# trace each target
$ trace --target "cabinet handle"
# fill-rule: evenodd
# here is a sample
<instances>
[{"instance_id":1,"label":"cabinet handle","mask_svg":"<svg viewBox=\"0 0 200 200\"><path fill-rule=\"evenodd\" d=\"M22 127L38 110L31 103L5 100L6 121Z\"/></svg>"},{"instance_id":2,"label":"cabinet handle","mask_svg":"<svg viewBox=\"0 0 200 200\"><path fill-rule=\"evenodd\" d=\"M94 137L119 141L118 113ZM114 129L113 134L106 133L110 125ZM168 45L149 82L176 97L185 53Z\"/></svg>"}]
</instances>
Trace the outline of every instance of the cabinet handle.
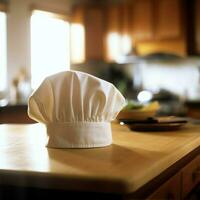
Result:
<instances>
[{"instance_id":1,"label":"cabinet handle","mask_svg":"<svg viewBox=\"0 0 200 200\"><path fill-rule=\"evenodd\" d=\"M174 197L173 193L169 192L168 192L166 196L166 199L169 200L173 200L174 198Z\"/></svg>"},{"instance_id":2,"label":"cabinet handle","mask_svg":"<svg viewBox=\"0 0 200 200\"><path fill-rule=\"evenodd\" d=\"M197 167L195 171L193 171L192 176L192 180L195 181L196 181L196 180L200 175L200 167Z\"/></svg>"}]
</instances>

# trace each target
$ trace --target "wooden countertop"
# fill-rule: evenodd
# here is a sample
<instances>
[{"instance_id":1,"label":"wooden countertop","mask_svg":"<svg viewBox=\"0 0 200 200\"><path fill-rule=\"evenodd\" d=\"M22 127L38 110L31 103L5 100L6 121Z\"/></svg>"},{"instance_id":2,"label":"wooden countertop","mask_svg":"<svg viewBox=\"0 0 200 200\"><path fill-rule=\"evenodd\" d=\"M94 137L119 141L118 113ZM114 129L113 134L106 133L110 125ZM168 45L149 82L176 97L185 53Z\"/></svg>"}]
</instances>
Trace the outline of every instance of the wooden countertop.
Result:
<instances>
[{"instance_id":1,"label":"wooden countertop","mask_svg":"<svg viewBox=\"0 0 200 200\"><path fill-rule=\"evenodd\" d=\"M23 186L28 186L40 188L48 188L72 190L87 191L92 191L125 194L132 193L153 179L179 160L196 149L199 151L200 143L200 126L187 124L182 130L167 132L131 132L127 127L113 124L113 145L104 148L88 149L49 149L45 147L46 139L45 128L39 124L33 124L31 125L0 125L0 184L6 185Z\"/></svg>"},{"instance_id":2,"label":"wooden countertop","mask_svg":"<svg viewBox=\"0 0 200 200\"><path fill-rule=\"evenodd\" d=\"M35 121L29 118L28 114L27 113L28 106L24 104L20 104L12 105L9 104L5 106L0 106L0 123L2 124L15 123L19 124L20 122L21 124L28 123L35 123Z\"/></svg>"}]
</instances>

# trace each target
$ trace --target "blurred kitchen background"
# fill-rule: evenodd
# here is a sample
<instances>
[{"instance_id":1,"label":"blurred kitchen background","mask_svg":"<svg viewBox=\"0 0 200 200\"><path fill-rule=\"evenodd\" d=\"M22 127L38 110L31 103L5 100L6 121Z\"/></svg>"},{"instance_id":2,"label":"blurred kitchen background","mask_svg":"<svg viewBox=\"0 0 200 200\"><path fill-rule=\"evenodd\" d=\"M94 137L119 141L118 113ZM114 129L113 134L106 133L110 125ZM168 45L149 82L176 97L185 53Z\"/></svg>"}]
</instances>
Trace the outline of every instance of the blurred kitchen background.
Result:
<instances>
[{"instance_id":1,"label":"blurred kitchen background","mask_svg":"<svg viewBox=\"0 0 200 200\"><path fill-rule=\"evenodd\" d=\"M65 70L78 70L90 73L113 83L123 94L126 98L142 102L147 102L157 100L161 104L160 115L167 115L188 116L200 119L200 4L200 0L83 0L0 0L0 107L0 123L28 123L32 121L27 118L27 100L32 90L37 88L45 76Z\"/></svg>"}]
</instances>

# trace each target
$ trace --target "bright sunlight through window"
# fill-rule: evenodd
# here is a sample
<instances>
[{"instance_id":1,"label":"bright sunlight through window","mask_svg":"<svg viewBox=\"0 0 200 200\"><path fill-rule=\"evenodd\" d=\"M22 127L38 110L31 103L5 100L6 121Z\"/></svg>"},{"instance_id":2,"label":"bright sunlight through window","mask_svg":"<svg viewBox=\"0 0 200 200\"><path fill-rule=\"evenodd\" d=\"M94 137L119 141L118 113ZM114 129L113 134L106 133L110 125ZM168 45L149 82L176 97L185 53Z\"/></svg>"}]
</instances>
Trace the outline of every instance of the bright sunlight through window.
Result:
<instances>
[{"instance_id":1,"label":"bright sunlight through window","mask_svg":"<svg viewBox=\"0 0 200 200\"><path fill-rule=\"evenodd\" d=\"M107 39L108 47L108 55L110 59L114 59L114 60L118 58L121 54L120 49L120 41L121 39L119 34L114 32L113 32L109 34Z\"/></svg>"},{"instance_id":2,"label":"bright sunlight through window","mask_svg":"<svg viewBox=\"0 0 200 200\"><path fill-rule=\"evenodd\" d=\"M126 35L121 35L117 33L113 32L109 33L107 38L108 50L108 57L112 60L118 60L119 57L126 54L130 53L132 45L130 36Z\"/></svg>"},{"instance_id":3,"label":"bright sunlight through window","mask_svg":"<svg viewBox=\"0 0 200 200\"><path fill-rule=\"evenodd\" d=\"M85 42L84 37L85 39L85 33L83 25L75 23L74 22L71 26L71 61L75 63L79 63L84 62L85 58Z\"/></svg>"},{"instance_id":4,"label":"bright sunlight through window","mask_svg":"<svg viewBox=\"0 0 200 200\"><path fill-rule=\"evenodd\" d=\"M6 35L6 14L4 12L0 12L0 43L0 81L1 79L0 86L0 91L4 91L6 89L6 85L7 79L6 80L7 74L7 57L6 40L7 42Z\"/></svg>"},{"instance_id":5,"label":"bright sunlight through window","mask_svg":"<svg viewBox=\"0 0 200 200\"><path fill-rule=\"evenodd\" d=\"M53 17L53 15L47 12L38 11L34 11L31 20L31 84L33 89L37 87L46 76L62 71L69 69L70 65L70 54L69 33L70 31L68 22L62 19Z\"/></svg>"}]
</instances>

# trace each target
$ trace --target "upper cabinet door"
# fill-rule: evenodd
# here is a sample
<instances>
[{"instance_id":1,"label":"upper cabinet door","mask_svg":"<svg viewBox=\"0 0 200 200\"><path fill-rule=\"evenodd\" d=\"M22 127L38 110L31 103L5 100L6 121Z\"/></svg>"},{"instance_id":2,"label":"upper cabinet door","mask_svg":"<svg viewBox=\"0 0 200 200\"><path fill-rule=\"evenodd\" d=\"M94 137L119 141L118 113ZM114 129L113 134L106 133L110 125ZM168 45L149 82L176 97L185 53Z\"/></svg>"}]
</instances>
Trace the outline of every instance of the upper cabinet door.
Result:
<instances>
[{"instance_id":1,"label":"upper cabinet door","mask_svg":"<svg viewBox=\"0 0 200 200\"><path fill-rule=\"evenodd\" d=\"M137 41L142 40L152 40L154 36L154 21L153 2L154 4L153 0L137 0L133 2L132 17L132 27L133 39Z\"/></svg>"},{"instance_id":2,"label":"upper cabinet door","mask_svg":"<svg viewBox=\"0 0 200 200\"><path fill-rule=\"evenodd\" d=\"M86 56L86 60L102 60L104 55L103 56L104 50L103 40L104 36L104 17L102 9L97 7L91 7L87 9L85 13L85 38Z\"/></svg>"},{"instance_id":3,"label":"upper cabinet door","mask_svg":"<svg viewBox=\"0 0 200 200\"><path fill-rule=\"evenodd\" d=\"M111 5L113 6L108 6L106 12L106 27L108 32L116 33L120 33L121 32L120 25L120 21L122 21L120 14L120 7L117 5Z\"/></svg>"},{"instance_id":4,"label":"upper cabinet door","mask_svg":"<svg viewBox=\"0 0 200 200\"><path fill-rule=\"evenodd\" d=\"M176 39L180 37L181 37L182 32L181 19L182 19L181 14L181 0L155 0L155 7L156 11L155 16L155 31L156 39Z\"/></svg>"},{"instance_id":5,"label":"upper cabinet door","mask_svg":"<svg viewBox=\"0 0 200 200\"><path fill-rule=\"evenodd\" d=\"M73 51L71 52L72 62L75 63L81 63L93 60L93 61L97 61L105 59L104 58L104 39L103 41L105 31L104 12L102 7L86 5L81 5L74 7L73 11L71 15L71 22L77 24L79 24L83 29L83 31L79 30L80 29L75 29L71 35L72 41L71 40L71 44Z\"/></svg>"},{"instance_id":6,"label":"upper cabinet door","mask_svg":"<svg viewBox=\"0 0 200 200\"><path fill-rule=\"evenodd\" d=\"M197 54L200 55L200 0L196 0L195 3L195 42L196 46L195 49Z\"/></svg>"}]
</instances>

